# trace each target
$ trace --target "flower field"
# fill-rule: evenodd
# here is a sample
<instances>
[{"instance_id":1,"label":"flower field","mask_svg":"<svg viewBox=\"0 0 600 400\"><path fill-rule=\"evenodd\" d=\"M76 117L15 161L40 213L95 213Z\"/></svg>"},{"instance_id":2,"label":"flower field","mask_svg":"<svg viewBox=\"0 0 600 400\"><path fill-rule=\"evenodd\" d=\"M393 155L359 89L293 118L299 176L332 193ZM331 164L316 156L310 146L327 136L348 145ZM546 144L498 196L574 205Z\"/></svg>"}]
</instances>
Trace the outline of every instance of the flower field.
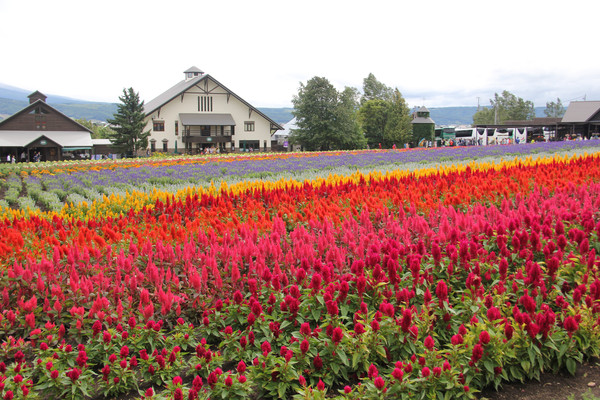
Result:
<instances>
[{"instance_id":1,"label":"flower field","mask_svg":"<svg viewBox=\"0 0 600 400\"><path fill-rule=\"evenodd\" d=\"M226 398L469 399L485 386L536 378L542 373L566 369L573 372L584 358L600 355L600 152L589 142L572 143L403 151L383 151L202 158L18 166L5 170L0 225L0 395L4 399L96 398L211 399ZM571 146L582 155L527 156L558 150L546 146ZM437 169L430 162L448 162ZM401 168L412 162L413 172Z\"/></svg>"}]
</instances>

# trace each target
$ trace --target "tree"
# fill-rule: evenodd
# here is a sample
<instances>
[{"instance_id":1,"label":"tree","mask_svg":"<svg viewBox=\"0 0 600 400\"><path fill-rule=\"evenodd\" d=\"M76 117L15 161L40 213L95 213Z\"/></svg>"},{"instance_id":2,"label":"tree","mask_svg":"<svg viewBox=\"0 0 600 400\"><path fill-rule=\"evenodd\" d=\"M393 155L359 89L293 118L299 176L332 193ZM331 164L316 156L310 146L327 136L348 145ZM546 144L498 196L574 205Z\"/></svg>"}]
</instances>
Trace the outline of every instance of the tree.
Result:
<instances>
[{"instance_id":1,"label":"tree","mask_svg":"<svg viewBox=\"0 0 600 400\"><path fill-rule=\"evenodd\" d=\"M473 116L473 125L491 125L495 123L495 114L493 109L484 107L476 112Z\"/></svg>"},{"instance_id":2,"label":"tree","mask_svg":"<svg viewBox=\"0 0 600 400\"><path fill-rule=\"evenodd\" d=\"M494 99L489 99L492 107L491 110L485 108L475 113L473 119L475 124L502 124L508 120L532 120L535 116L535 111L533 102L524 100L505 90L503 91L501 96L495 93Z\"/></svg>"},{"instance_id":3,"label":"tree","mask_svg":"<svg viewBox=\"0 0 600 400\"><path fill-rule=\"evenodd\" d=\"M91 130L92 134L91 135L92 139L104 139L109 138L115 133L112 129L107 126L101 125L102 124L97 124L89 120L83 118L74 120L81 125Z\"/></svg>"},{"instance_id":4,"label":"tree","mask_svg":"<svg viewBox=\"0 0 600 400\"><path fill-rule=\"evenodd\" d=\"M391 101L384 133L384 142L387 148L393 145L402 146L412 140L412 129L410 108L408 106L400 91L396 88L393 93L392 99Z\"/></svg>"},{"instance_id":5,"label":"tree","mask_svg":"<svg viewBox=\"0 0 600 400\"><path fill-rule=\"evenodd\" d=\"M139 94L135 92L132 88L127 89L123 89L123 95L118 99L123 103L118 105L117 111L114 115L114 119L107 121L114 126L114 133L109 136L114 145L123 149L130 156L136 154L138 150L147 148L150 131L144 132L145 124L145 115L143 107L144 102L139 100Z\"/></svg>"},{"instance_id":6,"label":"tree","mask_svg":"<svg viewBox=\"0 0 600 400\"><path fill-rule=\"evenodd\" d=\"M363 81L363 95L361 99L361 105L370 100L377 100L391 101L393 97L394 93L393 89L378 81L374 75L371 72Z\"/></svg>"},{"instance_id":7,"label":"tree","mask_svg":"<svg viewBox=\"0 0 600 400\"><path fill-rule=\"evenodd\" d=\"M389 111L391 106L389 102L379 99L372 99L363 103L359 110L358 118L367 141L369 145L373 148L384 142L384 135L387 123Z\"/></svg>"},{"instance_id":8,"label":"tree","mask_svg":"<svg viewBox=\"0 0 600 400\"><path fill-rule=\"evenodd\" d=\"M342 150L348 150L366 147L367 141L365 137L362 133L358 121L358 100L359 94L355 88L347 87L338 95L339 101L336 111L336 129L341 133L339 142L335 148Z\"/></svg>"},{"instance_id":9,"label":"tree","mask_svg":"<svg viewBox=\"0 0 600 400\"><path fill-rule=\"evenodd\" d=\"M297 129L293 129L290 136L291 144L300 144L307 150L322 150L320 151L343 149L360 148L366 143L357 136L358 128L356 121L356 91L348 87L340 94L326 78L320 77L313 77L305 85L301 82L298 94L293 99L294 109L293 113L297 120Z\"/></svg>"},{"instance_id":10,"label":"tree","mask_svg":"<svg viewBox=\"0 0 600 400\"><path fill-rule=\"evenodd\" d=\"M565 113L565 109L559 97L556 102L546 102L546 108L544 112L547 117L559 118L563 117L564 113Z\"/></svg>"}]
</instances>

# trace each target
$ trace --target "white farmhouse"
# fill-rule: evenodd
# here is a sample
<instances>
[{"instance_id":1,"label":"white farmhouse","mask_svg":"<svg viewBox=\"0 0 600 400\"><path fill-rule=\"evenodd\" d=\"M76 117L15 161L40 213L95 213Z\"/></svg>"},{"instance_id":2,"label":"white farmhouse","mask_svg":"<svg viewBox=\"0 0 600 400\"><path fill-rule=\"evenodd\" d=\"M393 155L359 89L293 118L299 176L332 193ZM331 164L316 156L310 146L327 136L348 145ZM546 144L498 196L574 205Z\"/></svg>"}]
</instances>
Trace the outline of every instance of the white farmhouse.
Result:
<instances>
[{"instance_id":1,"label":"white farmhouse","mask_svg":"<svg viewBox=\"0 0 600 400\"><path fill-rule=\"evenodd\" d=\"M184 72L185 79L144 105L146 117L146 130L150 130L151 134L149 141L151 151L175 152L196 154L208 149L221 152L240 151L271 151L272 134L284 128L227 88L211 76L206 74L196 67L192 67Z\"/></svg>"}]
</instances>

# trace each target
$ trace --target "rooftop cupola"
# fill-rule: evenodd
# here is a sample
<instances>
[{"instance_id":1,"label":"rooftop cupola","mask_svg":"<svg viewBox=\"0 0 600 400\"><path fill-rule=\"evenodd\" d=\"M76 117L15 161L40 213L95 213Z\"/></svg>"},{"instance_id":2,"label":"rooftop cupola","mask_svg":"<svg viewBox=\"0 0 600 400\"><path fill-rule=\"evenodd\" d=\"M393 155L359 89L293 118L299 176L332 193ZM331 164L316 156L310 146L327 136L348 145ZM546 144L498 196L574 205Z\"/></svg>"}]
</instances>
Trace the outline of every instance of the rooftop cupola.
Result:
<instances>
[{"instance_id":1,"label":"rooftop cupola","mask_svg":"<svg viewBox=\"0 0 600 400\"><path fill-rule=\"evenodd\" d=\"M191 79L193 79L204 74L204 72L198 68L194 66L193 66L188 69L189 70L184 71L185 76L185 80L187 81Z\"/></svg>"},{"instance_id":2,"label":"rooftop cupola","mask_svg":"<svg viewBox=\"0 0 600 400\"><path fill-rule=\"evenodd\" d=\"M30 103L28 104L32 104L38 100L40 100L44 102L46 102L47 96L42 93L38 91L36 91L34 92L28 96Z\"/></svg>"}]
</instances>

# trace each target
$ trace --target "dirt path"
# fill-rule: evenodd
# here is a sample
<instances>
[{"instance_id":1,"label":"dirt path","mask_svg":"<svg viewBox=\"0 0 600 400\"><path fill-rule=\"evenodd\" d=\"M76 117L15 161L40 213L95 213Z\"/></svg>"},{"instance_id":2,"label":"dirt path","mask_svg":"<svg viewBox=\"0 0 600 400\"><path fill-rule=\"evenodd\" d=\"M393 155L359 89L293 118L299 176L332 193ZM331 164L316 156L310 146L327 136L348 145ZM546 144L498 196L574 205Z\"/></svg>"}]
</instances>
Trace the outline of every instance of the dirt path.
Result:
<instances>
[{"instance_id":1,"label":"dirt path","mask_svg":"<svg viewBox=\"0 0 600 400\"><path fill-rule=\"evenodd\" d=\"M600 398L600 359L593 359L579 366L574 377L565 371L559 374L544 374L539 382L535 381L523 384L505 384L498 393L492 390L481 392L480 400L564 400L568 399L579 400L585 398L582 396L592 394Z\"/></svg>"}]
</instances>

